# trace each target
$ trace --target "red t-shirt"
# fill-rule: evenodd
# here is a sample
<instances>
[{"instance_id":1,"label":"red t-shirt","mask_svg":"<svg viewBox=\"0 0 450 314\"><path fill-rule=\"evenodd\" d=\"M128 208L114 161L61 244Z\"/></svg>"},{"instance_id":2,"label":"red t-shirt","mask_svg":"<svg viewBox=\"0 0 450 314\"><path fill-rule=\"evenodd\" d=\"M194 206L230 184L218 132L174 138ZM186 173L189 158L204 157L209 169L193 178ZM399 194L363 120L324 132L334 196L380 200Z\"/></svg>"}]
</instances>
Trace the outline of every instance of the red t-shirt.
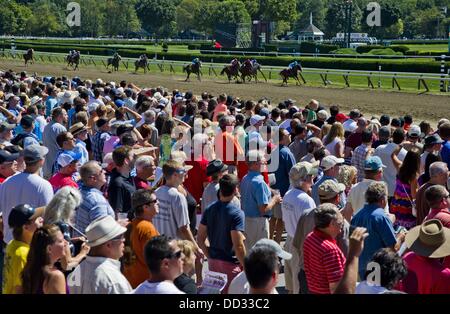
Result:
<instances>
[{"instance_id":1,"label":"red t-shirt","mask_svg":"<svg viewBox=\"0 0 450 314\"><path fill-rule=\"evenodd\" d=\"M444 227L450 228L450 211L447 209L431 209L428 215L425 220L436 219L440 220L442 223Z\"/></svg>"},{"instance_id":2,"label":"red t-shirt","mask_svg":"<svg viewBox=\"0 0 450 314\"><path fill-rule=\"evenodd\" d=\"M439 259L431 259L417 255L413 252L409 252L403 257L408 269L408 273L406 277L403 281L403 288L406 293L411 294L450 294L450 269L445 267L441 264Z\"/></svg>"},{"instance_id":3,"label":"red t-shirt","mask_svg":"<svg viewBox=\"0 0 450 314\"><path fill-rule=\"evenodd\" d=\"M217 122L217 116L221 113L227 113L227 107L225 103L219 103L214 110L213 118L213 122Z\"/></svg>"},{"instance_id":4,"label":"red t-shirt","mask_svg":"<svg viewBox=\"0 0 450 314\"><path fill-rule=\"evenodd\" d=\"M195 199L199 203L204 191L204 183L208 183L211 182L211 177L206 176L206 171L208 164L208 160L202 156L196 160L190 161L186 161L186 165L194 166L188 173L184 183L184 186Z\"/></svg>"},{"instance_id":5,"label":"red t-shirt","mask_svg":"<svg viewBox=\"0 0 450 314\"><path fill-rule=\"evenodd\" d=\"M136 176L134 179L133 178L135 184L136 190L147 189L151 188L150 187L147 181L143 180Z\"/></svg>"},{"instance_id":6,"label":"red t-shirt","mask_svg":"<svg viewBox=\"0 0 450 314\"><path fill-rule=\"evenodd\" d=\"M339 282L343 276L346 259L343 253L338 246L335 239L317 229L316 229L306 237L303 247L304 257L304 267L309 291L314 294L331 294L329 284Z\"/></svg>"},{"instance_id":7,"label":"red t-shirt","mask_svg":"<svg viewBox=\"0 0 450 314\"><path fill-rule=\"evenodd\" d=\"M73 180L72 175L64 175L59 172L52 177L49 181L53 188L55 192L61 188L65 186L70 186L78 189L78 184Z\"/></svg>"}]
</instances>

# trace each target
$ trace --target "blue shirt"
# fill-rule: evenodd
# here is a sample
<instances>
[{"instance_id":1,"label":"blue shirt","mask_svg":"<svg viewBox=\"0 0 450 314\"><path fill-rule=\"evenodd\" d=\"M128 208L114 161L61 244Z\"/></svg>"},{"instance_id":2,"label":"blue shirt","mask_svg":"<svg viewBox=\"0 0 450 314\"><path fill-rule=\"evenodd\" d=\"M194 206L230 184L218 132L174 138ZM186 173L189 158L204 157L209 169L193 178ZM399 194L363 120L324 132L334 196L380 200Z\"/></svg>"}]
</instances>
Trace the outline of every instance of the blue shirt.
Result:
<instances>
[{"instance_id":1,"label":"blue shirt","mask_svg":"<svg viewBox=\"0 0 450 314\"><path fill-rule=\"evenodd\" d=\"M239 208L231 203L226 203L219 201L217 201L206 208L201 220L201 224L207 226L207 233L210 244L209 251L210 258L231 262L238 262L233 249L233 245L231 237L231 230L244 232L245 221L244 214Z\"/></svg>"},{"instance_id":2,"label":"blue shirt","mask_svg":"<svg viewBox=\"0 0 450 314\"><path fill-rule=\"evenodd\" d=\"M82 197L82 202L76 211L75 220L75 227L80 231L84 233L86 228L90 223L98 218L109 215L115 218L115 214L112 208L106 199L103 195L99 189L87 187L82 185L80 190Z\"/></svg>"},{"instance_id":3,"label":"blue shirt","mask_svg":"<svg viewBox=\"0 0 450 314\"><path fill-rule=\"evenodd\" d=\"M441 157L443 162L447 163L447 164L450 169L450 142L448 139L443 145L441 151Z\"/></svg>"},{"instance_id":4,"label":"blue shirt","mask_svg":"<svg viewBox=\"0 0 450 314\"><path fill-rule=\"evenodd\" d=\"M244 212L246 217L256 218L262 216L258 207L269 204L271 198L271 194L269 188L265 182L263 177L260 172L250 171L242 180L240 185L241 199L241 207Z\"/></svg>"},{"instance_id":5,"label":"blue shirt","mask_svg":"<svg viewBox=\"0 0 450 314\"><path fill-rule=\"evenodd\" d=\"M57 99L51 96L49 96L45 103L46 109L46 117L50 117L51 115L52 110L56 107L58 103Z\"/></svg>"},{"instance_id":6,"label":"blue shirt","mask_svg":"<svg viewBox=\"0 0 450 314\"><path fill-rule=\"evenodd\" d=\"M387 216L383 208L379 208L377 204L366 204L353 218L351 221L351 225L358 227L365 227L370 235L365 239L364 248L359 259L359 274L362 280L365 278L366 269L367 265L371 260L374 254L379 250L383 248L393 247L396 243L396 235L392 223Z\"/></svg>"},{"instance_id":7,"label":"blue shirt","mask_svg":"<svg viewBox=\"0 0 450 314\"><path fill-rule=\"evenodd\" d=\"M281 197L282 195L283 197L288 190L290 185L289 177L289 173L291 169L296 163L295 158L289 148L281 144L276 150L274 154L278 153L279 158L278 162L279 164L276 171L274 172L276 180L276 184L272 188L280 190Z\"/></svg>"}]
</instances>

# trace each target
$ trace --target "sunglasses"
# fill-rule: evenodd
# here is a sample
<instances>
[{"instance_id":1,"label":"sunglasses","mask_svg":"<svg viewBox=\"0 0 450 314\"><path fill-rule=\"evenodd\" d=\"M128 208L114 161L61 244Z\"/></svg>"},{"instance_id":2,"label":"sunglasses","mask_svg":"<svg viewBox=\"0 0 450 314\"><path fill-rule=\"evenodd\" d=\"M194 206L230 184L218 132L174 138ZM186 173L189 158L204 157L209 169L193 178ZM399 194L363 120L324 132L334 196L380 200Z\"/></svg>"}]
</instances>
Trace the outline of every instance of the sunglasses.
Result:
<instances>
[{"instance_id":1,"label":"sunglasses","mask_svg":"<svg viewBox=\"0 0 450 314\"><path fill-rule=\"evenodd\" d=\"M174 259L180 259L182 255L182 251L180 250L176 252L172 252L165 257L165 258Z\"/></svg>"},{"instance_id":2,"label":"sunglasses","mask_svg":"<svg viewBox=\"0 0 450 314\"><path fill-rule=\"evenodd\" d=\"M181 174L182 174L182 175L187 173L188 172L184 169L179 169L175 171L176 173Z\"/></svg>"}]
</instances>

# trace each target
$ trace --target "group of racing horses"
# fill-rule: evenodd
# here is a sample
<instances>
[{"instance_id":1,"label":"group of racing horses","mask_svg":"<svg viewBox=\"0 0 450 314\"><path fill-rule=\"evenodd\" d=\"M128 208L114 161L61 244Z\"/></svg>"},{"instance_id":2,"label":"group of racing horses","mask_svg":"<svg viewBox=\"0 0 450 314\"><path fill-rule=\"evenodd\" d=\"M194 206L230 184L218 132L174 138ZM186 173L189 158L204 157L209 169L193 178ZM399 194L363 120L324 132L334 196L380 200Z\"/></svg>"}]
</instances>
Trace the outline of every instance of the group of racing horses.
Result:
<instances>
[{"instance_id":1,"label":"group of racing horses","mask_svg":"<svg viewBox=\"0 0 450 314\"><path fill-rule=\"evenodd\" d=\"M250 82L253 78L257 84L258 80L258 73L260 73L264 78L267 83L267 80L259 64L253 59L247 59L242 63L236 58L231 61L231 63L225 66L220 73L222 76L226 74L230 83L233 79L238 83L240 78L242 83ZM280 75L283 80L282 85L287 84L289 78L295 79L297 85L300 85L299 74L301 77L302 68L301 64L295 61L286 68L279 72ZM202 72L201 71L201 62L196 58L193 62L183 67L183 72L187 73L186 81L190 80L190 75L193 74L197 75L198 80L201 81ZM80 51L71 51L66 57L67 66L72 66L73 70L77 70L80 62ZM144 54L139 57L135 62L135 73L140 69L138 68L143 68L145 73L150 70L149 65L150 65L148 57ZM112 71L119 71L120 62L122 58L118 53L115 53L113 57L107 59L106 69L112 66ZM26 66L34 61L34 51L31 47L23 56Z\"/></svg>"}]
</instances>

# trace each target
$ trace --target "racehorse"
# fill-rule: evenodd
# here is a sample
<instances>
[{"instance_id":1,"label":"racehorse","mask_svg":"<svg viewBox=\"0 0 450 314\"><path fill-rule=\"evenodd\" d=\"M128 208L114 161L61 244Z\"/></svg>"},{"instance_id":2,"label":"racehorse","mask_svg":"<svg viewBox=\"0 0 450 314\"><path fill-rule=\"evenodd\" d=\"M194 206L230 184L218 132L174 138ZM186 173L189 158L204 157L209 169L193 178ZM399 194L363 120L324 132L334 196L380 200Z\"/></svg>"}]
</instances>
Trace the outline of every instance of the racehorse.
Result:
<instances>
[{"instance_id":1,"label":"racehorse","mask_svg":"<svg viewBox=\"0 0 450 314\"><path fill-rule=\"evenodd\" d=\"M149 67L149 63L147 58L141 58L135 61L135 72L137 73L139 68L143 68L144 69L144 73L147 73L147 69L148 70L150 71Z\"/></svg>"},{"instance_id":2,"label":"racehorse","mask_svg":"<svg viewBox=\"0 0 450 314\"><path fill-rule=\"evenodd\" d=\"M185 72L187 73L187 77L185 81L188 81L190 77L191 73L192 73L196 74L199 81L201 81L201 74L202 76L201 67L201 62L194 64L189 64L183 67L183 72Z\"/></svg>"},{"instance_id":3,"label":"racehorse","mask_svg":"<svg viewBox=\"0 0 450 314\"><path fill-rule=\"evenodd\" d=\"M253 77L254 78L256 83L258 83L258 79L257 75L259 71L260 72L264 78L267 83L267 79L261 69L261 65L257 63L253 64L250 62L244 62L240 69L242 79L245 84L246 78L247 76L249 79L249 83Z\"/></svg>"},{"instance_id":4,"label":"racehorse","mask_svg":"<svg viewBox=\"0 0 450 314\"><path fill-rule=\"evenodd\" d=\"M66 58L67 63L68 62L67 66L74 66L74 71L78 69L79 64L80 60L80 54L77 52L71 55L70 53Z\"/></svg>"},{"instance_id":5,"label":"racehorse","mask_svg":"<svg viewBox=\"0 0 450 314\"><path fill-rule=\"evenodd\" d=\"M122 59L120 55L118 55L118 54L111 58L108 58L107 63L107 70L111 64L112 66L112 70L115 71L119 71L119 67L121 59Z\"/></svg>"},{"instance_id":6,"label":"racehorse","mask_svg":"<svg viewBox=\"0 0 450 314\"><path fill-rule=\"evenodd\" d=\"M230 84L233 77L237 82L238 80L239 74L239 70L241 66L240 62L237 59L236 62L233 63L224 67L220 74L222 75L226 74Z\"/></svg>"},{"instance_id":7,"label":"racehorse","mask_svg":"<svg viewBox=\"0 0 450 314\"><path fill-rule=\"evenodd\" d=\"M27 50L27 52L23 54L24 62L25 62L25 66L27 66L29 60L30 62L30 63L34 64L34 50L31 48Z\"/></svg>"},{"instance_id":8,"label":"racehorse","mask_svg":"<svg viewBox=\"0 0 450 314\"><path fill-rule=\"evenodd\" d=\"M289 78L295 78L296 82L296 85L299 85L300 83L298 75L299 72L302 72L302 68L300 64L296 64L291 70L291 68L287 68L281 71L280 74L283 80L282 85L283 86L284 84L288 85L288 82L287 82Z\"/></svg>"}]
</instances>

